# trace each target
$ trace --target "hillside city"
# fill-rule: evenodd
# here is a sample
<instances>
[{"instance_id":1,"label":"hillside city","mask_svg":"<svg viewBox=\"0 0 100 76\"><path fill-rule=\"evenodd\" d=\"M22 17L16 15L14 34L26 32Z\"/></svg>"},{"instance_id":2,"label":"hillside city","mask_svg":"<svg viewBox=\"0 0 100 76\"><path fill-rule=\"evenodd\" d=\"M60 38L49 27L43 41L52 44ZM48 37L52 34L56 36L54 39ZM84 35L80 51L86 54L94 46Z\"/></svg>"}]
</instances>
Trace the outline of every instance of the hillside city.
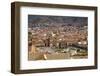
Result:
<instances>
[{"instance_id":1,"label":"hillside city","mask_svg":"<svg viewBox=\"0 0 100 76\"><path fill-rule=\"evenodd\" d=\"M82 23L77 22L77 20L74 22L70 21L70 23L68 22L60 22L61 19L63 19L62 17L58 22L55 20L51 22L49 17L45 18L45 16L43 20L43 18L38 21L35 20L35 23L33 18L33 20L34 21L29 23L28 32L28 45L29 49L28 47L29 54L28 59L31 60L44 60L61 59L68 59L73 58L71 59L87 58L88 52L87 54L88 50L87 48L88 44L88 33L87 28L88 30L87 23ZM75 18L74 19L75 21Z\"/></svg>"}]
</instances>

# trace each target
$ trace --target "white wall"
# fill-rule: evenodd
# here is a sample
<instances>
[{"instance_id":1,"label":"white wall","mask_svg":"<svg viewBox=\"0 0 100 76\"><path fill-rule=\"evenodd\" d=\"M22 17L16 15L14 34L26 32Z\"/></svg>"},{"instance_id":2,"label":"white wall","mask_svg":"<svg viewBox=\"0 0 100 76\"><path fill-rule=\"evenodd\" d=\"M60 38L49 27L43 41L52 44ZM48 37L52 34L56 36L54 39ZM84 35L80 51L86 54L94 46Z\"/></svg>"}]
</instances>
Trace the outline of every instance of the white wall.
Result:
<instances>
[{"instance_id":1,"label":"white wall","mask_svg":"<svg viewBox=\"0 0 100 76\"><path fill-rule=\"evenodd\" d=\"M0 3L0 76L15 76L17 75L15 75L11 73L10 72L10 64L11 56L10 58L11 52L11 47L10 49L11 45L10 46L11 42L10 38L11 34L11 25L10 20L11 22L10 7L11 9L10 4L10 3L14 1L20 1L33 2L48 3L52 3L63 4L67 4L82 5L93 6L97 6L99 7L99 11L98 15L99 13L98 18L99 16L98 21L98 34L99 32L100 33L100 26L99 27L100 21L99 23L100 19L100 0L9 0L11 1L7 0L1 0ZM89 70L73 71L57 72L48 73L44 73L30 74L22 74L17 76L22 76L24 75L27 76L56 76L54 75L59 76L95 76L93 75L98 76L100 76L99 73L100 75L100 59L99 60L99 66L98 70ZM100 46L100 34L99 35L98 37L98 41L99 45L97 46ZM99 52L100 48L98 48L98 58L100 58L100 51Z\"/></svg>"}]
</instances>

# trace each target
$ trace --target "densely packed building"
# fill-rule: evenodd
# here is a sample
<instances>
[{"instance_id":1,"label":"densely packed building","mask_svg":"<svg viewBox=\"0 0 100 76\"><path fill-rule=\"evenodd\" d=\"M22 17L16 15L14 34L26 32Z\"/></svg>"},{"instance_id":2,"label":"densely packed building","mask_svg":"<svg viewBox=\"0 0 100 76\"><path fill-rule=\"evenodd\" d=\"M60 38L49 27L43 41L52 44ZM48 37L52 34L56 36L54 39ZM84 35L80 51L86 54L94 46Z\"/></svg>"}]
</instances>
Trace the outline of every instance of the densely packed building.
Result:
<instances>
[{"instance_id":1,"label":"densely packed building","mask_svg":"<svg viewBox=\"0 0 100 76\"><path fill-rule=\"evenodd\" d=\"M74 24L69 24L65 23L65 24L63 23L59 24L55 23L55 24L54 23L50 24L46 25L48 24L34 24L32 25L37 27L32 27L30 28L29 26L28 31L29 38L28 36L29 41L28 39L29 44L31 44L31 43L36 46L39 47L39 46L42 47L54 47L61 48L65 48L70 45L76 44L78 45L82 45L87 47L87 39L88 35L87 32L88 34L87 29L87 25L85 25L81 27L79 26L81 25L77 24L72 25Z\"/></svg>"}]
</instances>

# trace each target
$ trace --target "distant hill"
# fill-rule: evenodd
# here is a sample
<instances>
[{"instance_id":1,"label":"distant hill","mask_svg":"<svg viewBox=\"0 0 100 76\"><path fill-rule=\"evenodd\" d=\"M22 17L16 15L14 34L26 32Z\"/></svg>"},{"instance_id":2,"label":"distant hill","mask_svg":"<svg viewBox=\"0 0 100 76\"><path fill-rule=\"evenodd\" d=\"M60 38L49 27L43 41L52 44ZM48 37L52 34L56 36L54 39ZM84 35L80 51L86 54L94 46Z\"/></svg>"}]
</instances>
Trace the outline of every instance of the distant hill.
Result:
<instances>
[{"instance_id":1,"label":"distant hill","mask_svg":"<svg viewBox=\"0 0 100 76\"><path fill-rule=\"evenodd\" d=\"M31 27L46 27L51 25L56 26L66 25L67 26L71 25L72 26L86 26L87 24L88 18L86 17L77 17L63 16L51 16L37 15L29 15L28 18L28 26Z\"/></svg>"}]
</instances>

